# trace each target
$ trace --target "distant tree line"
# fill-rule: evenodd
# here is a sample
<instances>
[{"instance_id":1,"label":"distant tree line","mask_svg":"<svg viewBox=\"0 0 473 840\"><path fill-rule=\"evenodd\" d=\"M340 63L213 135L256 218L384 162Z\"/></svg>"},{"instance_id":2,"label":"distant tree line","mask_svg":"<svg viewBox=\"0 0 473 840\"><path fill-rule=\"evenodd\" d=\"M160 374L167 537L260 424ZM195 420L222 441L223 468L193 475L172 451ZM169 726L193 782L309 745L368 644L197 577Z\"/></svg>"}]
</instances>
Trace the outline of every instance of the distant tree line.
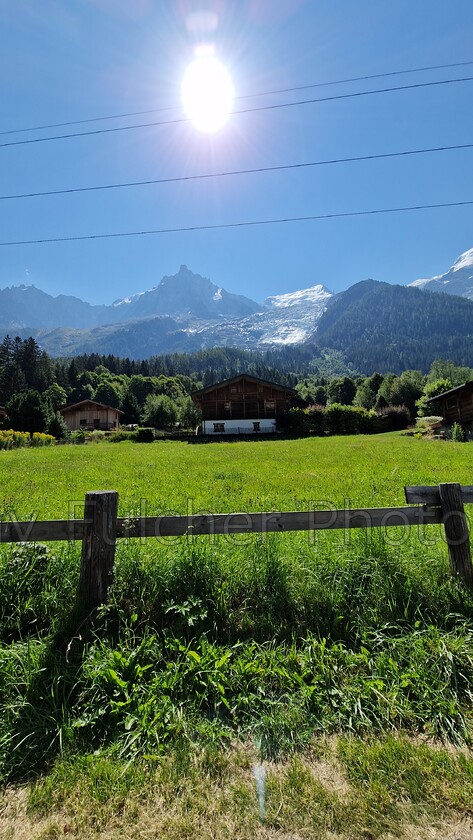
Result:
<instances>
[{"instance_id":1,"label":"distant tree line","mask_svg":"<svg viewBox=\"0 0 473 840\"><path fill-rule=\"evenodd\" d=\"M192 354L173 354L137 361L111 355L89 354L69 359L51 359L32 338L23 339L6 336L0 345L0 404L5 406L11 426L19 431L45 432L61 438L67 432L59 407L89 398L122 410L122 424L148 425L161 429L194 429L200 419L190 394L195 390L244 372L297 389L299 396L311 407L346 406L381 413L391 407L404 407L410 418L433 411L429 398L473 377L473 371L468 367L457 366L450 361L435 360L426 375L420 370L407 370L400 373L374 373L369 376L360 376L346 365L340 352L320 350L309 346L256 353L229 348L202 350ZM291 422L298 425L293 412Z\"/></svg>"},{"instance_id":2,"label":"distant tree line","mask_svg":"<svg viewBox=\"0 0 473 840\"><path fill-rule=\"evenodd\" d=\"M323 407L333 404L358 407L367 410L385 411L388 407L406 407L410 417L435 415L439 408L438 404L433 404L428 400L451 388L473 379L473 370L465 366L457 366L452 361L436 359L432 364L428 373L424 374L419 370L407 370L398 375L391 373L382 374L377 372L369 376L351 377L347 376L335 377L329 380L314 375L302 378L296 387L300 397L312 405Z\"/></svg>"},{"instance_id":3,"label":"distant tree line","mask_svg":"<svg viewBox=\"0 0 473 840\"><path fill-rule=\"evenodd\" d=\"M139 364L113 357L92 356L69 360L53 360L41 349L33 338L23 339L6 336L0 346L0 404L5 405L9 424L19 431L36 432L47 432L57 437L64 437L67 431L59 407L89 399L123 410L123 424L143 424L166 429L179 425L186 429L194 428L198 421L198 414L189 394L203 385L196 375L151 375L145 371L156 370L156 365ZM93 361L99 362L91 369Z\"/></svg>"}]
</instances>

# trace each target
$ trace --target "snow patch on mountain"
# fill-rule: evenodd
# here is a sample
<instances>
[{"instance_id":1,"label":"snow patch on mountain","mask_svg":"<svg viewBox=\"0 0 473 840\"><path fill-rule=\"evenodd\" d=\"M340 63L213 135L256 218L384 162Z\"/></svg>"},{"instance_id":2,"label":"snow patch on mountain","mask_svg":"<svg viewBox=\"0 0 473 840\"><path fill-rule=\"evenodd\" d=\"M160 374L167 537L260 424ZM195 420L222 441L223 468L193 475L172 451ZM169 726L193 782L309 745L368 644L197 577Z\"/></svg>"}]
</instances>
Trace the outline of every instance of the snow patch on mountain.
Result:
<instances>
[{"instance_id":1,"label":"snow patch on mountain","mask_svg":"<svg viewBox=\"0 0 473 840\"><path fill-rule=\"evenodd\" d=\"M319 284L307 289L297 291L292 293L270 296L264 302L266 306L274 308L285 308L309 304L320 304L325 305L327 300L333 295L325 286Z\"/></svg>"},{"instance_id":2,"label":"snow patch on mountain","mask_svg":"<svg viewBox=\"0 0 473 840\"><path fill-rule=\"evenodd\" d=\"M427 284L431 283L435 280L438 280L440 276L432 278L421 278L414 281L408 284L411 287L415 287L423 289Z\"/></svg>"},{"instance_id":3,"label":"snow patch on mountain","mask_svg":"<svg viewBox=\"0 0 473 840\"><path fill-rule=\"evenodd\" d=\"M164 276L158 285L145 292L141 292L114 303L115 319L120 321L161 316L171 316L181 321L198 320L222 320L235 317L244 317L258 310L261 305L241 295L229 293L222 286L212 283L210 279L194 273L185 265L181 265L176 275Z\"/></svg>"},{"instance_id":4,"label":"snow patch on mountain","mask_svg":"<svg viewBox=\"0 0 473 840\"><path fill-rule=\"evenodd\" d=\"M441 292L464 297L473 300L473 249L469 249L458 257L458 258L446 273L432 277L428 279L424 278L416 280L408 285L430 291L437 292Z\"/></svg>"},{"instance_id":5,"label":"snow patch on mountain","mask_svg":"<svg viewBox=\"0 0 473 840\"><path fill-rule=\"evenodd\" d=\"M198 339L201 347L226 346L236 346L247 349L267 349L271 347L295 345L303 343L313 335L317 328L317 324L333 294L321 284L309 288L290 293L268 297L263 304L265 308L246 317L229 320L222 323L202 323L197 326L193 325L187 329L187 334Z\"/></svg>"},{"instance_id":6,"label":"snow patch on mountain","mask_svg":"<svg viewBox=\"0 0 473 840\"><path fill-rule=\"evenodd\" d=\"M299 344L304 342L308 337L307 330L291 325L286 325L273 333L270 337L261 343L264 344L269 344L267 343L284 345Z\"/></svg>"},{"instance_id":7,"label":"snow patch on mountain","mask_svg":"<svg viewBox=\"0 0 473 840\"><path fill-rule=\"evenodd\" d=\"M146 291L148 292L142 291L134 294L134 295L121 299L116 300L112 304L113 307L118 307L126 304L130 304L138 299L144 295L150 292L154 291L154 289L150 289Z\"/></svg>"},{"instance_id":8,"label":"snow patch on mountain","mask_svg":"<svg viewBox=\"0 0 473 840\"><path fill-rule=\"evenodd\" d=\"M466 268L473 267L473 249L470 249L462 254L455 262L452 267L450 271L457 271Z\"/></svg>"}]
</instances>

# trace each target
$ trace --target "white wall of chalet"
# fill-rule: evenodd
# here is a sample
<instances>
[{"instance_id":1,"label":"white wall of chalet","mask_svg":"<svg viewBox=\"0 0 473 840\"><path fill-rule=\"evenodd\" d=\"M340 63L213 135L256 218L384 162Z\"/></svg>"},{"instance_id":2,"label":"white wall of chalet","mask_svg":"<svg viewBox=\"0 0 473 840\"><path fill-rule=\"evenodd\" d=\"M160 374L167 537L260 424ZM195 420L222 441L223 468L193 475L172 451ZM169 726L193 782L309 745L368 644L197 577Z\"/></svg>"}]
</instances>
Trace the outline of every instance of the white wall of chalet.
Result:
<instances>
[{"instance_id":1,"label":"white wall of chalet","mask_svg":"<svg viewBox=\"0 0 473 840\"><path fill-rule=\"evenodd\" d=\"M202 421L202 433L208 435L216 435L227 434L232 435L245 434L274 433L276 430L276 420L273 418L259 418L257 419L236 419L214 420L206 420Z\"/></svg>"}]
</instances>

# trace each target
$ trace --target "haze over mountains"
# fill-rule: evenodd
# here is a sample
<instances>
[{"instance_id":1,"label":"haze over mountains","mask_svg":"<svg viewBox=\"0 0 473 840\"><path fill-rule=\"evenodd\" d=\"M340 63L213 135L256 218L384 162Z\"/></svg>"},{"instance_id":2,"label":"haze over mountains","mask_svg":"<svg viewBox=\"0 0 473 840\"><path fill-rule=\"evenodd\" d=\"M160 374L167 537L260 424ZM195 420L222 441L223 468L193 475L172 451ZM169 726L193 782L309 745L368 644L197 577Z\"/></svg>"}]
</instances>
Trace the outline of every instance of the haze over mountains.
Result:
<instances>
[{"instance_id":1,"label":"haze over mountains","mask_svg":"<svg viewBox=\"0 0 473 840\"><path fill-rule=\"evenodd\" d=\"M33 335L41 346L53 356L68 356L93 352L138 358L173 352L191 352L204 348L231 346L252 350L314 343L339 350L357 361L378 355L395 370L402 355L414 361L416 345L418 352L437 336L437 346L446 352L463 354L462 346L469 351L473 321L473 252L473 248L460 256L448 272L430 279L417 280L407 286L396 286L371 280L358 283L336 296L321 283L296 292L268 297L263 304L230 292L183 266L176 275L163 277L156 287L106 305L92 305L72 296L61 295L55 298L30 285L0 289L0 336L8 333L25 337ZM452 298L449 306L442 305L438 295L422 294L431 290L445 292L468 299L463 301ZM448 313L448 317L439 318L439 312Z\"/></svg>"}]
</instances>

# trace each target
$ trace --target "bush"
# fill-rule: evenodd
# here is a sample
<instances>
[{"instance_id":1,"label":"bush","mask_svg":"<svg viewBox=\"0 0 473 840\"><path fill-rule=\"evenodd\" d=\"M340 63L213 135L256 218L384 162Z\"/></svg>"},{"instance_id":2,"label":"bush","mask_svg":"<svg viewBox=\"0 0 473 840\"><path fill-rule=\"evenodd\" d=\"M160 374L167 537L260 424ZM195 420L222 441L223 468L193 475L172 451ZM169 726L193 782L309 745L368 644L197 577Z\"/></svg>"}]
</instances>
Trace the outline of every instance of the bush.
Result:
<instances>
[{"instance_id":1,"label":"bush","mask_svg":"<svg viewBox=\"0 0 473 840\"><path fill-rule=\"evenodd\" d=\"M111 433L108 439L110 442L115 443L126 440L143 443L149 443L154 441L155 437L154 429L146 427L142 428L139 428L135 430L129 430L121 429Z\"/></svg>"},{"instance_id":2,"label":"bush","mask_svg":"<svg viewBox=\"0 0 473 840\"><path fill-rule=\"evenodd\" d=\"M60 413L56 413L49 423L48 429L48 433L58 439L64 440L68 437L69 433L68 429L63 417Z\"/></svg>"},{"instance_id":3,"label":"bush","mask_svg":"<svg viewBox=\"0 0 473 840\"><path fill-rule=\"evenodd\" d=\"M387 408L380 411L379 416L382 426L382 431L393 431L406 429L410 422L410 413L406 406L388 406Z\"/></svg>"},{"instance_id":4,"label":"bush","mask_svg":"<svg viewBox=\"0 0 473 840\"><path fill-rule=\"evenodd\" d=\"M136 436L136 441L142 443L146 443L153 442L155 438L154 437L154 429L144 427L146 428L140 428L134 433Z\"/></svg>"},{"instance_id":5,"label":"bush","mask_svg":"<svg viewBox=\"0 0 473 840\"><path fill-rule=\"evenodd\" d=\"M33 447L41 447L53 445L56 441L53 435L43 433L39 432L34 432L30 440L30 445Z\"/></svg>"},{"instance_id":6,"label":"bush","mask_svg":"<svg viewBox=\"0 0 473 840\"><path fill-rule=\"evenodd\" d=\"M365 409L360 407L348 406L334 403L325 408L325 425L328 432L332 434L353 434L362 433L366 434L375 431L375 426L374 415Z\"/></svg>"},{"instance_id":7,"label":"bush","mask_svg":"<svg viewBox=\"0 0 473 840\"><path fill-rule=\"evenodd\" d=\"M334 403L325 408L318 405L314 405L305 410L305 427L299 430L314 435L332 434L336 435L349 434L370 434L405 429L410 421L410 416L406 406L390 406L380 411L369 410L356 406L350 406Z\"/></svg>"},{"instance_id":8,"label":"bush","mask_svg":"<svg viewBox=\"0 0 473 840\"><path fill-rule=\"evenodd\" d=\"M307 427L310 434L320 436L324 434L325 430L325 410L323 406L319 405L310 406L306 411L305 410Z\"/></svg>"},{"instance_id":9,"label":"bush","mask_svg":"<svg viewBox=\"0 0 473 840\"><path fill-rule=\"evenodd\" d=\"M70 442L74 444L80 444L85 443L86 435L84 429L77 429L72 432L70 436Z\"/></svg>"},{"instance_id":10,"label":"bush","mask_svg":"<svg viewBox=\"0 0 473 840\"><path fill-rule=\"evenodd\" d=\"M462 425L456 422L452 425L451 432L451 440L455 442L464 442L466 438L465 431Z\"/></svg>"},{"instance_id":11,"label":"bush","mask_svg":"<svg viewBox=\"0 0 473 840\"><path fill-rule=\"evenodd\" d=\"M0 450L14 449L28 447L39 447L51 445L55 443L55 438L51 435L36 432L32 436L27 432L17 431L11 430L0 430Z\"/></svg>"},{"instance_id":12,"label":"bush","mask_svg":"<svg viewBox=\"0 0 473 840\"><path fill-rule=\"evenodd\" d=\"M121 442L126 440L137 441L137 432L121 429L111 433L108 438L108 442L116 443Z\"/></svg>"},{"instance_id":13,"label":"bush","mask_svg":"<svg viewBox=\"0 0 473 840\"><path fill-rule=\"evenodd\" d=\"M22 432L11 430L6 430L0 431L0 448L5 450L24 447L29 446L30 436L27 432Z\"/></svg>"},{"instance_id":14,"label":"bush","mask_svg":"<svg viewBox=\"0 0 473 840\"><path fill-rule=\"evenodd\" d=\"M106 432L98 429L94 429L93 431L86 433L86 441L89 443L99 443L103 442L106 438Z\"/></svg>"}]
</instances>

